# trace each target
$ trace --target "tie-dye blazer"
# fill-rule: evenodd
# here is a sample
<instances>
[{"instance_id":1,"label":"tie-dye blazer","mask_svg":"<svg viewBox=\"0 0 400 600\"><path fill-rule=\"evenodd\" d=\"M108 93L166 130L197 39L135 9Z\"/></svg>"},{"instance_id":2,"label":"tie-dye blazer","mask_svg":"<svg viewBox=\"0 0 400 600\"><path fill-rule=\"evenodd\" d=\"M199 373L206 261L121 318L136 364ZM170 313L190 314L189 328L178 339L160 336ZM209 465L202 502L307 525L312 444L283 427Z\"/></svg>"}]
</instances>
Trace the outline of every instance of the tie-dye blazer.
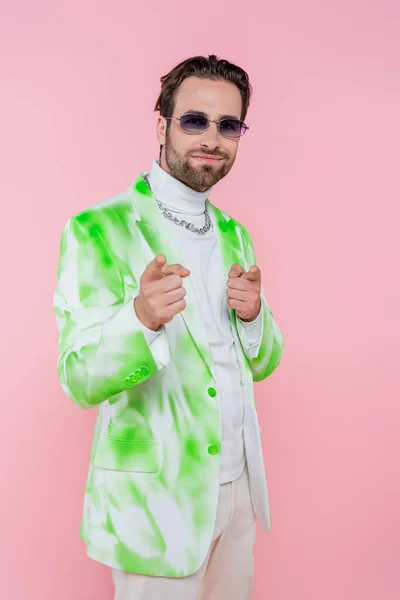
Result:
<instances>
[{"instance_id":1,"label":"tie-dye blazer","mask_svg":"<svg viewBox=\"0 0 400 600\"><path fill-rule=\"evenodd\" d=\"M194 573L202 564L210 545L218 501L221 436L221 415L212 357L195 291L189 277L184 280L186 308L165 327L161 335L165 358L163 362L154 357L133 308L133 300L139 290L140 275L157 253L165 254L169 263L186 263L171 238L169 227L141 173L129 189L68 219L63 231L54 306L59 336L58 374L63 389L67 396L82 408L98 407L80 531L89 556L109 566L127 571L158 576L181 577ZM262 340L256 357L241 345L240 321L231 309L231 324L244 393L244 439L255 516L268 533L270 529L268 496L254 395L253 382L262 380L272 373L279 363L283 352L283 338L262 291ZM218 237L226 276L232 264L239 263L247 270L255 261L253 245L246 228L207 201L208 210Z\"/></svg>"}]
</instances>

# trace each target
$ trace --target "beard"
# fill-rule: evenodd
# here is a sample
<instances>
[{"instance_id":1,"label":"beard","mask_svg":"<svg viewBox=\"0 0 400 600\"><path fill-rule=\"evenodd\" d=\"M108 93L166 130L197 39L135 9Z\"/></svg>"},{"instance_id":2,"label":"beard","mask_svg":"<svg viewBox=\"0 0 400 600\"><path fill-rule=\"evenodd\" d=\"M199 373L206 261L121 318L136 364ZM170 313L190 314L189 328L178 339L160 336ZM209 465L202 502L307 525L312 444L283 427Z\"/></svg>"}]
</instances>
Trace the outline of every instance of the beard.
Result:
<instances>
[{"instance_id":1,"label":"beard","mask_svg":"<svg viewBox=\"0 0 400 600\"><path fill-rule=\"evenodd\" d=\"M183 155L179 154L174 148L171 142L169 132L167 131L165 146L165 158L167 166L172 176L196 191L204 191L213 186L228 174L234 163L234 158L230 160L228 155L218 152L214 152L203 150L191 151ZM193 166L190 161L190 156L198 154L214 157L224 158L221 164L217 163L215 165L209 164L204 164L197 167Z\"/></svg>"}]
</instances>

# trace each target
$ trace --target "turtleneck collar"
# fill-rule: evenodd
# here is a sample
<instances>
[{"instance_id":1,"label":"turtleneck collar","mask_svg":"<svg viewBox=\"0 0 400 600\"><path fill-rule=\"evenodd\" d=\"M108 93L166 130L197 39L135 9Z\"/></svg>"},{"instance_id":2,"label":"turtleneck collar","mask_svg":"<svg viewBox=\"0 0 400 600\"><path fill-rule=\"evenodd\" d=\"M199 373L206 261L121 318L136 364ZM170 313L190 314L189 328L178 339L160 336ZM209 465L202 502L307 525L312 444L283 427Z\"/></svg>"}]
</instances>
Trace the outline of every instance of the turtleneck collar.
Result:
<instances>
[{"instance_id":1,"label":"turtleneck collar","mask_svg":"<svg viewBox=\"0 0 400 600\"><path fill-rule=\"evenodd\" d=\"M210 195L213 188L211 187L204 192L199 192L192 189L163 170L157 160L152 161L152 167L148 175L149 182L156 198L164 205L174 212L195 215L199 215L203 213L205 209L205 201Z\"/></svg>"}]
</instances>

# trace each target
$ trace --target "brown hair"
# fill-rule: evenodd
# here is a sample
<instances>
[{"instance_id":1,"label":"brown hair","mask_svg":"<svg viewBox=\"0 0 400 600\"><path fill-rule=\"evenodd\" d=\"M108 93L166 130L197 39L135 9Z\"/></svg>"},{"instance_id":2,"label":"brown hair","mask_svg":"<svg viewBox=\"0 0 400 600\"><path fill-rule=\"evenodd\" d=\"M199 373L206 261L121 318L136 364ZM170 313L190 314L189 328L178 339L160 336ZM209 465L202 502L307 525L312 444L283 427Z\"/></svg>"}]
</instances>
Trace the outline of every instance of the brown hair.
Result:
<instances>
[{"instance_id":1,"label":"brown hair","mask_svg":"<svg viewBox=\"0 0 400 600\"><path fill-rule=\"evenodd\" d=\"M240 92L242 99L241 121L245 119L248 109L252 92L252 87L249 80L248 74L241 68L223 59L218 59L217 55L209 55L208 58L201 56L192 57L182 62L176 66L167 74L161 77L160 81L162 85L160 94L155 105L155 111L160 111L160 115L166 117L172 116L175 106L175 99L176 93L181 83L189 76L196 76L202 78L227 81L236 85Z\"/></svg>"}]
</instances>

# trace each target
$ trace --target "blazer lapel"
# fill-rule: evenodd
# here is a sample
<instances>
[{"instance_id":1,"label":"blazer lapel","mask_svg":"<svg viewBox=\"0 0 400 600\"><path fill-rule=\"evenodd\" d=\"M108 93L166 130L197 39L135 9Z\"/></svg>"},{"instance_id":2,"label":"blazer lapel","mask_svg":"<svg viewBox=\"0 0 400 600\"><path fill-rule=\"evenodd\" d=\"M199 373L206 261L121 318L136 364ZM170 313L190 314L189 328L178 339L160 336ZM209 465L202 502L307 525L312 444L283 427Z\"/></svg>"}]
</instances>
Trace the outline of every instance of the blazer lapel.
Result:
<instances>
[{"instance_id":1,"label":"blazer lapel","mask_svg":"<svg viewBox=\"0 0 400 600\"><path fill-rule=\"evenodd\" d=\"M240 264L244 269L248 270L249 266L246 261L241 234L235 221L212 204L207 200L207 206L214 228L217 233L223 261L226 278L228 281L228 274L233 264ZM250 368L243 352L237 353L242 382L248 382L248 377L246 373ZM234 309L230 309L230 317L232 332L236 346L241 349L241 345L237 329L236 318L236 314Z\"/></svg>"},{"instance_id":2,"label":"blazer lapel","mask_svg":"<svg viewBox=\"0 0 400 600\"><path fill-rule=\"evenodd\" d=\"M244 266L243 263L244 257L241 243L234 220L228 216L215 206L207 199L206 202L208 211L213 225L217 235L223 261L226 278L232 265L236 263Z\"/></svg>"},{"instance_id":3,"label":"blazer lapel","mask_svg":"<svg viewBox=\"0 0 400 600\"><path fill-rule=\"evenodd\" d=\"M217 234L223 261L226 280L228 280L228 274L233 264L239 264L245 268L247 267L243 264L244 258L244 254L240 235L237 230L234 220L228 216L207 200L206 202L212 223ZM236 327L235 313L234 309L230 309L230 319L235 331Z\"/></svg>"},{"instance_id":4,"label":"blazer lapel","mask_svg":"<svg viewBox=\"0 0 400 600\"><path fill-rule=\"evenodd\" d=\"M185 265L184 257L171 237L169 225L159 208L153 195L142 175L138 176L132 187L134 204L139 214L136 224L146 242L154 255L162 254L166 256L168 264L179 263ZM190 275L184 281L186 307L180 314L202 358L208 367L213 377L213 360L200 308Z\"/></svg>"}]
</instances>

